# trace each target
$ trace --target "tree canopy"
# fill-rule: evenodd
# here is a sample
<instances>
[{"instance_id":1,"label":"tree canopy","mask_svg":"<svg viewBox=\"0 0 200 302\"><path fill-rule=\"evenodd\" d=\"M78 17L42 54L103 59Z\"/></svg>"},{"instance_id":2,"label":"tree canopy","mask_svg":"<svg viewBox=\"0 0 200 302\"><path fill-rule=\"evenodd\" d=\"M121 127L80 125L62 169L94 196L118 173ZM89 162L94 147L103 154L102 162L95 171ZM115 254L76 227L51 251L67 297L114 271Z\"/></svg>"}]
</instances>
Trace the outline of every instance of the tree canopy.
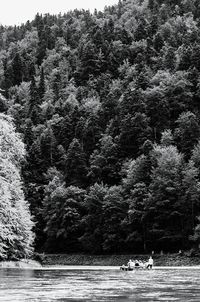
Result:
<instances>
[{"instance_id":1,"label":"tree canopy","mask_svg":"<svg viewBox=\"0 0 200 302\"><path fill-rule=\"evenodd\" d=\"M200 163L200 8L197 0L124 0L113 6L107 6L103 12L95 11L93 14L86 10L76 10L57 15L37 14L33 20L19 26L0 27L0 111L12 115L17 131L21 134L26 147L26 161L23 166L23 179L25 187L25 198L30 204L31 213L36 221L35 230L36 234L35 245L38 251L65 252L116 253L120 252L173 251L190 247L198 241L189 239L198 237L200 210L199 197ZM14 149L14 142L10 142L11 146L5 145L3 151L8 158L1 157L1 164L6 173L11 174L14 160L21 158L20 151L22 147ZM6 195L4 206L11 204L6 183L1 195ZM13 174L13 181L19 181L19 174ZM2 184L7 181L2 173ZM6 148L11 149L7 155ZM7 165L5 159L11 163Z\"/></svg>"}]
</instances>

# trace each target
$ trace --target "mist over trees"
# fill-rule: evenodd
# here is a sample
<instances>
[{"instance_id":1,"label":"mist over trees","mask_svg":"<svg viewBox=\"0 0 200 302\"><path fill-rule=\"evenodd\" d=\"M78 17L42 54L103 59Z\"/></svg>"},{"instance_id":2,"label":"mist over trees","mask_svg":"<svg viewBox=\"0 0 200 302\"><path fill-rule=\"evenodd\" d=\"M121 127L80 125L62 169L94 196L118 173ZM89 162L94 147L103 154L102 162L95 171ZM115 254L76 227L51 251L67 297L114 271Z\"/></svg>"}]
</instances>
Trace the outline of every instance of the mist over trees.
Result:
<instances>
[{"instance_id":1,"label":"mist over trees","mask_svg":"<svg viewBox=\"0 0 200 302\"><path fill-rule=\"evenodd\" d=\"M200 4L197 0L120 0L118 5L105 8L104 12L79 10L71 11L63 15L36 15L35 19L19 26L9 27L0 26L0 86L5 98L0 98L0 111L13 116L17 131L21 134L26 147L26 162L22 168L25 198L29 203L35 226L35 247L37 251L57 252L118 253L132 252L165 251L170 252L189 248L199 243L200 190ZM6 164L5 169L15 169ZM12 177L19 179L13 172ZM7 200L1 206L11 202Z\"/></svg>"}]
</instances>

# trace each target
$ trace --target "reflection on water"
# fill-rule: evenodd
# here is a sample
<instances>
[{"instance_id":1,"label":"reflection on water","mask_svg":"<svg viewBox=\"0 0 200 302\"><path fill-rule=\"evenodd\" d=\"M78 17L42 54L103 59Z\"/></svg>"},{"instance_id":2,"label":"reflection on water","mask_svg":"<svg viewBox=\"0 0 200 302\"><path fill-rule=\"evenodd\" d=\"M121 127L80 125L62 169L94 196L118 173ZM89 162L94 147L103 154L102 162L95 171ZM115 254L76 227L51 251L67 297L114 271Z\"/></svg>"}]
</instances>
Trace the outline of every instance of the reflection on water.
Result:
<instances>
[{"instance_id":1,"label":"reflection on water","mask_svg":"<svg viewBox=\"0 0 200 302\"><path fill-rule=\"evenodd\" d=\"M0 301L8 302L38 301L42 302L51 301L105 301L115 301L119 302L126 301L186 301L200 301L200 270L161 270L124 272L119 270L104 271L74 270L38 270L34 271L28 270L10 270L0 269Z\"/></svg>"}]
</instances>

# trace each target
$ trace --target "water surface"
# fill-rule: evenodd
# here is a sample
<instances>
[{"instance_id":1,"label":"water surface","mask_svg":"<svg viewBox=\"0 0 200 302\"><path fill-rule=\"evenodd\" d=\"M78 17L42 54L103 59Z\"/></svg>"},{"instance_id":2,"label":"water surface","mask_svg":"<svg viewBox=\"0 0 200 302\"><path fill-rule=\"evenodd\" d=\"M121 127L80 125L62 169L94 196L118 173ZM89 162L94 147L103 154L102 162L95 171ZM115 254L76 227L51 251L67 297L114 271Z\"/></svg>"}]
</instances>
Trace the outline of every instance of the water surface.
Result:
<instances>
[{"instance_id":1,"label":"water surface","mask_svg":"<svg viewBox=\"0 0 200 302\"><path fill-rule=\"evenodd\" d=\"M200 301L200 270L179 270L175 269L167 270L137 271L129 272L125 272L118 270L96 270L81 270L80 269L68 270L51 269L45 270L26 270L0 269L0 301L18 302L29 301L39 302L54 301L107 301L115 301L119 302L126 301L182 301Z\"/></svg>"}]
</instances>

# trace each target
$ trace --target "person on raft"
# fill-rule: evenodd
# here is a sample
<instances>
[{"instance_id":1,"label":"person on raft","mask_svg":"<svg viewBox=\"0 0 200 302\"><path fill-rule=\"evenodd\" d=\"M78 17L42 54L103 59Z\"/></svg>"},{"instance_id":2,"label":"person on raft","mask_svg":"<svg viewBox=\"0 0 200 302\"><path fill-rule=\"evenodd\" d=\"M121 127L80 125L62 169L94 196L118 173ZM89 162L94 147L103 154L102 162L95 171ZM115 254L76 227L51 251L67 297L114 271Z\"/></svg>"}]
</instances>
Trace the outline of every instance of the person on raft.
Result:
<instances>
[{"instance_id":1,"label":"person on raft","mask_svg":"<svg viewBox=\"0 0 200 302\"><path fill-rule=\"evenodd\" d=\"M135 265L135 263L130 259L128 262L128 267L129 269L133 269Z\"/></svg>"},{"instance_id":2,"label":"person on raft","mask_svg":"<svg viewBox=\"0 0 200 302\"><path fill-rule=\"evenodd\" d=\"M152 269L153 265L153 259L150 255L149 261L148 259L147 269Z\"/></svg>"}]
</instances>

